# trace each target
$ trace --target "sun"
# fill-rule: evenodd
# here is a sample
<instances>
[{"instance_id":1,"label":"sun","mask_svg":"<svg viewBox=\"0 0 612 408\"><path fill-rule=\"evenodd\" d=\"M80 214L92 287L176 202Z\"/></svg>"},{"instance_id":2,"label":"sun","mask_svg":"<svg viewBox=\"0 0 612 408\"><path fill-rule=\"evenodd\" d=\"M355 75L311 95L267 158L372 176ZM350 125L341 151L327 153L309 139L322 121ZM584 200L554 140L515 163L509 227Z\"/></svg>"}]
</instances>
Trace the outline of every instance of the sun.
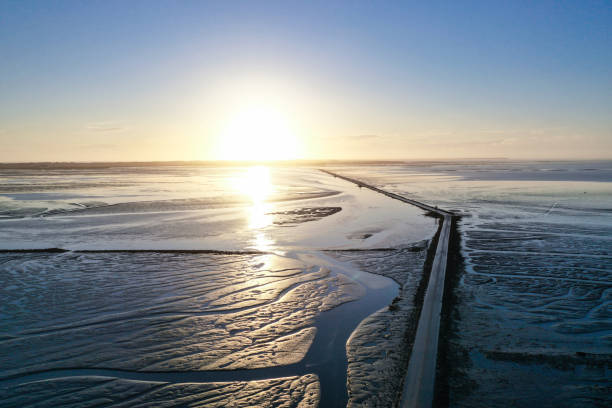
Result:
<instances>
[{"instance_id":1,"label":"sun","mask_svg":"<svg viewBox=\"0 0 612 408\"><path fill-rule=\"evenodd\" d=\"M289 160L299 158L298 140L287 116L275 108L264 106L256 106L244 109L232 116L220 133L218 140L216 157L221 160L256 161Z\"/></svg>"}]
</instances>

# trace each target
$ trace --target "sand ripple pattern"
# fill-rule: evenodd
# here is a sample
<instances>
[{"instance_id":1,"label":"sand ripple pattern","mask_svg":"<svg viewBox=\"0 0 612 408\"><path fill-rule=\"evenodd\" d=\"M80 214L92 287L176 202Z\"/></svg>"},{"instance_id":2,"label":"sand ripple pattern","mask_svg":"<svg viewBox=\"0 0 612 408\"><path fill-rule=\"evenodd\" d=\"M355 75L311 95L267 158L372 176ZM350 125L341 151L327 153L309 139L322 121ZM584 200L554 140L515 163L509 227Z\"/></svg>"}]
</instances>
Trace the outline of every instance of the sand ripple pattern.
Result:
<instances>
[{"instance_id":1,"label":"sand ripple pattern","mask_svg":"<svg viewBox=\"0 0 612 408\"><path fill-rule=\"evenodd\" d=\"M399 396L415 332L417 316L414 312L416 291L422 279L427 250L429 242L422 242L416 247L386 251L336 251L331 253L333 257L356 264L361 270L386 276L395 280L400 286L399 294L390 307L385 307L363 320L350 337L346 347L348 362L347 384L349 396L348 407L382 407L393 406Z\"/></svg>"},{"instance_id":2,"label":"sand ripple pattern","mask_svg":"<svg viewBox=\"0 0 612 408\"><path fill-rule=\"evenodd\" d=\"M612 405L612 391L609 380L612 367L612 226L609 215L612 210L612 191L609 183L592 183L588 180L609 181L609 169L592 176L564 162L557 172L543 172L520 165L501 165L455 164L417 166L395 166L339 169L338 171L398 194L414 197L465 215L459 224L465 265L454 265L459 271L449 342L451 372L448 381L450 406L461 407L575 407L608 406ZM556 180L584 180L585 183L564 183L562 187L549 181Z\"/></svg>"},{"instance_id":3,"label":"sand ripple pattern","mask_svg":"<svg viewBox=\"0 0 612 408\"><path fill-rule=\"evenodd\" d=\"M71 408L77 408L97 406L132 407L139 406L171 407L180 406L220 408L253 406L262 407L302 408L315 407L318 403L320 391L317 377L313 374L299 377L292 377L257 381L196 384L172 384L161 382L134 381L104 377L84 377L56 379L46 381L27 383L11 389L4 390L0 389L0 398L3 406L38 407L59 406Z\"/></svg>"},{"instance_id":4,"label":"sand ripple pattern","mask_svg":"<svg viewBox=\"0 0 612 408\"><path fill-rule=\"evenodd\" d=\"M319 313L356 298L362 293L356 284L323 268L307 266L292 259L270 254L254 255L177 254L159 253L66 253L58 254L2 254L0 260L0 290L3 301L0 305L0 361L0 379L49 370L87 368L163 372L250 369L292 364L303 359L313 340L316 330L313 324ZM309 402L318 391L316 375L297 378L247 383L186 385L155 388L156 396L150 401L162 398L161 391L180 394L191 387L201 388L202 405L215 406L209 399L236 387L237 397L278 392L279 406L294 406L291 398L283 402L281 396L294 389ZM99 395L109 395L103 389L108 386L127 387L130 394L150 385L117 380L113 382L87 379L71 385L87 393L94 388ZM10 386L2 392L11 394L20 390Z\"/></svg>"}]
</instances>

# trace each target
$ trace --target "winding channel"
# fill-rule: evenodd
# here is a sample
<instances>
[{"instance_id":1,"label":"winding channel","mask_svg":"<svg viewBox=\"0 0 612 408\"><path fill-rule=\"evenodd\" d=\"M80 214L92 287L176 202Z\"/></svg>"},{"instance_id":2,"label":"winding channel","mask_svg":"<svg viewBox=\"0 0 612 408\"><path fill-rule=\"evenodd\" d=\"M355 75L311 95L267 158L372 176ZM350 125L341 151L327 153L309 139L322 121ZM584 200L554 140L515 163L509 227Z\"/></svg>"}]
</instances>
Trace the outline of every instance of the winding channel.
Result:
<instances>
[{"instance_id":1,"label":"winding channel","mask_svg":"<svg viewBox=\"0 0 612 408\"><path fill-rule=\"evenodd\" d=\"M315 319L316 335L304 359L297 363L288 365L254 369L168 372L140 371L94 368L83 368L53 369L30 373L0 380L0 388L6 388L30 382L70 377L97 376L110 377L119 379L171 383L201 383L261 380L310 374L316 374L319 378L321 396L319 406L323 408L346 406L348 399L346 383L348 364L346 354L346 342L361 321L376 311L389 305L400 289L398 285L391 279L361 271L346 263L340 263L319 252L310 252L302 255L311 261L330 266L333 275L340 273L361 284L365 292L359 299L347 302L319 314Z\"/></svg>"}]
</instances>

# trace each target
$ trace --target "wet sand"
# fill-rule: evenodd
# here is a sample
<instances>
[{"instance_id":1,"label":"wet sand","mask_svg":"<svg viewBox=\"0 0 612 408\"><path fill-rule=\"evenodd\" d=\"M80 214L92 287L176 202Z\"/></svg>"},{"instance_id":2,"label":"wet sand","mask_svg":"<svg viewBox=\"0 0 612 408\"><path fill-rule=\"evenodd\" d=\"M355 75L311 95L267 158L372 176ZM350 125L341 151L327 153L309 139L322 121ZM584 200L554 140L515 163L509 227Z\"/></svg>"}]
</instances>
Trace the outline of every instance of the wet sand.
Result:
<instances>
[{"instance_id":1,"label":"wet sand","mask_svg":"<svg viewBox=\"0 0 612 408\"><path fill-rule=\"evenodd\" d=\"M278 401L280 406L344 406L349 398L346 385L361 370L350 370L346 347L347 339L361 340L354 330L369 316L390 306L399 293L399 285L388 278L369 273L363 262L380 249L398 252L419 242L417 251L408 251L410 256L420 256L434 223L422 216L422 212L341 181L335 184L330 176L305 174L325 182L329 192L322 194L308 186L308 197L297 190L299 199L278 200L270 207L257 209L258 224L227 223L225 214L220 219L232 241L216 237L180 242L175 235L180 229L159 230L149 235L151 223L216 216L193 201L180 201L178 210L166 201L161 206L147 199L142 211L132 211L133 206L110 205L101 213L85 208L68 213L55 211L42 218L24 218L1 221L25 237L35 228L41 232L39 250L28 252L8 250L2 253L4 314L12 317L2 326L3 362L0 395L21 406L28 401L18 395L27 391L32 399L59 398L64 402L105 399L110 385L126 390L117 393L115 403L150 402L175 393L180 401L219 393L219 401L241 400L247 392L262 396L269 392L268 402ZM140 233L139 246L123 246L123 232ZM330 250L357 249L350 261L331 256ZM406 295L402 310L395 318L410 310L411 297ZM422 270L416 263L410 279L418 281ZM70 225L63 237L55 232L61 225ZM19 241L3 240L3 247L19 245ZM53 393L57 386L66 391L64 397ZM288 401L282 399L288 392L293 396ZM228 233L241 225L237 235ZM321 231L329 231L333 234L321 237ZM44 245L53 233L56 238Z\"/></svg>"},{"instance_id":2,"label":"wet sand","mask_svg":"<svg viewBox=\"0 0 612 408\"><path fill-rule=\"evenodd\" d=\"M516 406L567 407L606 406L610 404L610 336L612 327L608 304L610 295L610 214L612 199L610 162L531 162L441 163L365 167L335 170L395 192L429 200L436 205L452 209L463 215L454 232L453 268L445 285L450 289L442 330L441 358L443 362L438 377L438 406L469 407L495 407Z\"/></svg>"}]
</instances>

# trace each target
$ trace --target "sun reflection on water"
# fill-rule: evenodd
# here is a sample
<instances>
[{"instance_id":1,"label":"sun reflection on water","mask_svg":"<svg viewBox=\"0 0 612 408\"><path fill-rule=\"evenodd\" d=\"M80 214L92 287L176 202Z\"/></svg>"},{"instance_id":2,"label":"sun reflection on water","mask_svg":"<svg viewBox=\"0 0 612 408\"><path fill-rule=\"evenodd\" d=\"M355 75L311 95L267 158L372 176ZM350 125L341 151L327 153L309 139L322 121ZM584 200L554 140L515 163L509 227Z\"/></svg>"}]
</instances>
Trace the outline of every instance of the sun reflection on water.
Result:
<instances>
[{"instance_id":1,"label":"sun reflection on water","mask_svg":"<svg viewBox=\"0 0 612 408\"><path fill-rule=\"evenodd\" d=\"M262 230L272 224L274 215L270 215L274 208L274 204L268 201L275 189L270 176L270 170L267 166L251 166L242 174L238 181L237 186L240 192L248 197L252 203L247 210L248 224L248 228L254 231L255 235L252 241L252 245L255 249L263 251L268 251L275 242L268 237L266 233Z\"/></svg>"}]
</instances>

